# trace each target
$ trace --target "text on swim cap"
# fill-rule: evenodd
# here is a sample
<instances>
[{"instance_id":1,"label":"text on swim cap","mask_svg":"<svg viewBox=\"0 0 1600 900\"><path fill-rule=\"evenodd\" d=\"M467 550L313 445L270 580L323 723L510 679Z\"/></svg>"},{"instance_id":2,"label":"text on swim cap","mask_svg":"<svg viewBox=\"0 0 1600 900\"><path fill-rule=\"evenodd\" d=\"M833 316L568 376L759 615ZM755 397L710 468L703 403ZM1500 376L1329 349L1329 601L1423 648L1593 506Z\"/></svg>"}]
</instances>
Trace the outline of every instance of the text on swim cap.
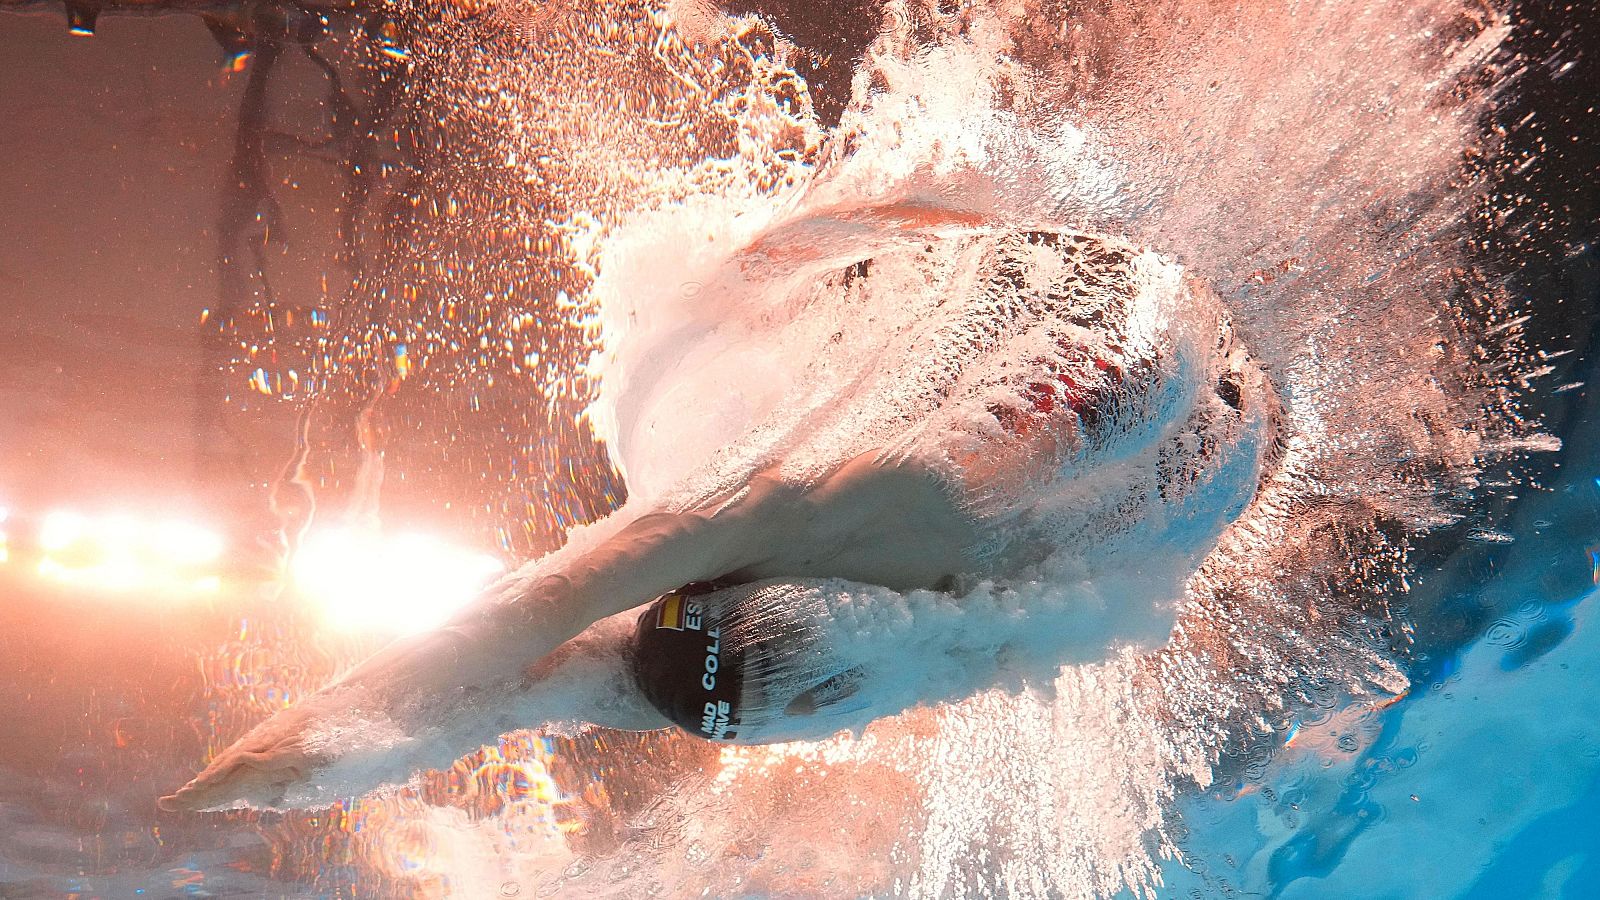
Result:
<instances>
[{"instance_id":1,"label":"text on swim cap","mask_svg":"<svg viewBox=\"0 0 1600 900\"><path fill-rule=\"evenodd\" d=\"M704 664L705 672L702 677L703 688L708 691L714 690L716 682L716 676L720 663L720 627L707 630L707 636L711 639L711 643L707 646Z\"/></svg>"},{"instance_id":2,"label":"text on swim cap","mask_svg":"<svg viewBox=\"0 0 1600 900\"><path fill-rule=\"evenodd\" d=\"M708 701L704 707L701 729L703 733L714 739L721 739L727 736L727 731L731 709L728 701L720 701L714 702Z\"/></svg>"}]
</instances>

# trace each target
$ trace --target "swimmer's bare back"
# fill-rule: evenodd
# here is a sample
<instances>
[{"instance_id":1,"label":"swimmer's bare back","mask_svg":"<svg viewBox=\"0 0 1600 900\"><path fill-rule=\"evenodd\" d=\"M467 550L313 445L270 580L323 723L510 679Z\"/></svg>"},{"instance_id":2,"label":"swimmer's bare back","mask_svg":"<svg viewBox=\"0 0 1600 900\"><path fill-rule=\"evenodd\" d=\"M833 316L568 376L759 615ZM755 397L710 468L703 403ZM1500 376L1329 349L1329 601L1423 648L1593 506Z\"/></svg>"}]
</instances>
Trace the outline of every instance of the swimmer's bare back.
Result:
<instances>
[{"instance_id":1,"label":"swimmer's bare back","mask_svg":"<svg viewBox=\"0 0 1600 900\"><path fill-rule=\"evenodd\" d=\"M973 567L978 530L937 477L911 462L882 459L876 453L856 456L816 482L797 486L770 474L758 475L732 493L690 510L631 513L626 506L598 531L503 578L443 629L391 644L328 687L256 727L222 753L188 785L161 801L164 808L198 810L244 802L272 806L288 788L315 777L318 770L349 750L348 737L360 734L374 759L363 790L408 773L382 761L384 733L409 741L462 706L516 696L540 661L598 621L633 608L687 583L720 579L747 581L772 577L836 577L901 589L942 587ZM494 736L468 731L442 738L462 744L435 750L446 760L471 751ZM517 722L510 727L532 727L540 722Z\"/></svg>"}]
</instances>

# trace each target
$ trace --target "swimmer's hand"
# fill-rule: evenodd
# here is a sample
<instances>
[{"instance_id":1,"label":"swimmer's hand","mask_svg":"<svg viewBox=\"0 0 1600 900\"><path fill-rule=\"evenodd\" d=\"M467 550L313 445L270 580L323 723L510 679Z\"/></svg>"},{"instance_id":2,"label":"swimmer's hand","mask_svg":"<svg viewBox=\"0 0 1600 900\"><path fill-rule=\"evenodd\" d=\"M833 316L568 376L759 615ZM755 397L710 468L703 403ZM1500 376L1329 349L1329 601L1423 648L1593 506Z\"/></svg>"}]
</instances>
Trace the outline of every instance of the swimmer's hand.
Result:
<instances>
[{"instance_id":1,"label":"swimmer's hand","mask_svg":"<svg viewBox=\"0 0 1600 900\"><path fill-rule=\"evenodd\" d=\"M442 767L505 732L542 723L516 720L510 713L531 686L526 664L555 648L550 638L481 635L471 627L453 626L392 643L334 683L256 726L224 751L187 785L158 802L164 810L194 811L241 807L272 808L325 806L386 784L403 783L417 770Z\"/></svg>"},{"instance_id":2,"label":"swimmer's hand","mask_svg":"<svg viewBox=\"0 0 1600 900\"><path fill-rule=\"evenodd\" d=\"M263 809L283 808L290 793L307 785L319 770L332 760L330 755L318 749L318 736L324 732L328 713L350 701L350 694L338 696L328 690L268 719L218 755L202 772L182 788L157 802L166 811L194 811L244 807Z\"/></svg>"},{"instance_id":3,"label":"swimmer's hand","mask_svg":"<svg viewBox=\"0 0 1600 900\"><path fill-rule=\"evenodd\" d=\"M163 809L195 811L237 807L274 808L327 805L389 783L404 782L416 770L444 766L508 731L544 724L517 718L518 699L528 695L530 672L537 663L598 620L647 602L667 590L732 569L740 560L725 537L732 529L706 527L707 517L658 513L641 516L586 545L570 546L501 579L443 629L391 643L335 683L255 727L223 752L185 787L159 801Z\"/></svg>"}]
</instances>

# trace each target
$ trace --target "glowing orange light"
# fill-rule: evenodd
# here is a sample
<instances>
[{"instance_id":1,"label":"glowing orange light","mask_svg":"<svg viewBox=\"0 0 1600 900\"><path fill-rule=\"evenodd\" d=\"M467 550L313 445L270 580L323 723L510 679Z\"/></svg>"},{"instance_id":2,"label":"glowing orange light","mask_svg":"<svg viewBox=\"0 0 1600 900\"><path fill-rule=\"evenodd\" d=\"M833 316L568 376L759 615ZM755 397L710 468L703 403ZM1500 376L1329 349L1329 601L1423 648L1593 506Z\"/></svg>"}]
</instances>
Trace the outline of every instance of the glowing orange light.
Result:
<instances>
[{"instance_id":1,"label":"glowing orange light","mask_svg":"<svg viewBox=\"0 0 1600 900\"><path fill-rule=\"evenodd\" d=\"M221 578L212 570L226 549L223 537L201 526L179 521L149 521L127 513L90 516L62 509L47 515L41 525L37 540L42 554L34 569L40 578L69 586L115 593L152 592L164 595L210 594L221 590Z\"/></svg>"}]
</instances>

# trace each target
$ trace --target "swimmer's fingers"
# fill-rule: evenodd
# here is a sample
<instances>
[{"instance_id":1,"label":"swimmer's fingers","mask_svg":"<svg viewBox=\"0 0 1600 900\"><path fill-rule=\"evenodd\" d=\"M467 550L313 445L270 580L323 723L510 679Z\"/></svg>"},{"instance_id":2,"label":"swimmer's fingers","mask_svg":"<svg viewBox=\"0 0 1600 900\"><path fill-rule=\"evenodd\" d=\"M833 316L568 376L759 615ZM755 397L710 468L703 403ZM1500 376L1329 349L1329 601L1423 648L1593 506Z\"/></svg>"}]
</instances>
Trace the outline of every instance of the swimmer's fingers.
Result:
<instances>
[{"instance_id":1,"label":"swimmer's fingers","mask_svg":"<svg viewBox=\"0 0 1600 900\"><path fill-rule=\"evenodd\" d=\"M318 755L306 749L305 732L313 717L304 708L294 708L278 714L255 728L220 754L198 775L178 791L159 800L158 805L167 811L197 811L246 805L259 808L272 808L280 805L288 788L309 777L318 761Z\"/></svg>"},{"instance_id":2,"label":"swimmer's fingers","mask_svg":"<svg viewBox=\"0 0 1600 900\"><path fill-rule=\"evenodd\" d=\"M362 746L377 724L389 721L375 695L361 687L339 684L323 690L261 722L217 756L201 773L178 791L157 801L163 809L193 811L246 806L257 808L283 808L289 800L313 798L316 792L295 789L306 787L342 755Z\"/></svg>"},{"instance_id":3,"label":"swimmer's fingers","mask_svg":"<svg viewBox=\"0 0 1600 900\"><path fill-rule=\"evenodd\" d=\"M202 811L248 806L255 808L275 808L281 804L287 790L302 779L310 769L309 761L289 757L284 754L261 755L249 753L229 753L220 756L197 777L174 793L158 799L159 808L169 811Z\"/></svg>"}]
</instances>

